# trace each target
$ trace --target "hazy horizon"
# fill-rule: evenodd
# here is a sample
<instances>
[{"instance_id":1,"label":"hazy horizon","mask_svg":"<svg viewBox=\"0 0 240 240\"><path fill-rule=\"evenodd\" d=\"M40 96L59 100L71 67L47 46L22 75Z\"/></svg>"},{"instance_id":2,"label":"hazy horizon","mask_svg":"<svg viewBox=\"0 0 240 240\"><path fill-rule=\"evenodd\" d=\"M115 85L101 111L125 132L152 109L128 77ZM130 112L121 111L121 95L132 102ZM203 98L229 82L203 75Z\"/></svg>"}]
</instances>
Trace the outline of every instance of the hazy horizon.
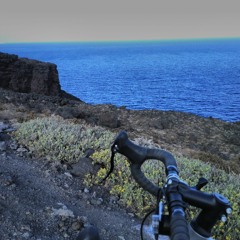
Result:
<instances>
[{"instance_id":1,"label":"hazy horizon","mask_svg":"<svg viewBox=\"0 0 240 240\"><path fill-rule=\"evenodd\" d=\"M111 40L82 40L77 41L73 40L67 41L33 41L5 42L0 42L0 44L46 44L55 44L53 43L60 44L77 43L81 44L82 43L119 43L125 43L144 42L148 43L151 42L165 42L184 41L212 41L217 40L215 41L228 40L240 40L240 37L203 37L201 38L174 38L150 39L133 39Z\"/></svg>"},{"instance_id":2,"label":"hazy horizon","mask_svg":"<svg viewBox=\"0 0 240 240\"><path fill-rule=\"evenodd\" d=\"M87 1L79 0L58 1L54 0L44 0L40 1L24 0L14 2L14 0L1 0L0 17L0 43L59 42L84 42L107 41L150 41L169 40L231 38L239 38L240 34L239 21L240 23L239 4L237 0L222 1L216 0L207 1L205 0L200 1L184 0L179 1L153 0L144 1L142 0L124 0L120 1L112 0L104 0L100 1L92 0Z\"/></svg>"}]
</instances>

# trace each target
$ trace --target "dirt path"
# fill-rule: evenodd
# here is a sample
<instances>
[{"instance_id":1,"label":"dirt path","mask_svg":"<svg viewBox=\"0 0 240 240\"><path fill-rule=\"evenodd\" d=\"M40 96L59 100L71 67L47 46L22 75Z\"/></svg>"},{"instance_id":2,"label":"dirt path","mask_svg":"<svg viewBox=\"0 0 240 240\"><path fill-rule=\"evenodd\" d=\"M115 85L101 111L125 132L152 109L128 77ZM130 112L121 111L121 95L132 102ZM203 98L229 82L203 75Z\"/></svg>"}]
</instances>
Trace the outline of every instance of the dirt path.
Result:
<instances>
[{"instance_id":1,"label":"dirt path","mask_svg":"<svg viewBox=\"0 0 240 240\"><path fill-rule=\"evenodd\" d=\"M24 149L14 146L14 144L0 128L0 239L8 240L19 240L23 239L40 240L76 239L79 232L83 227L91 223L95 225L100 230L100 234L104 240L111 239L130 240L139 239L139 232L136 226L139 226L139 220L130 215L126 210L122 209L99 187L92 189L86 189L83 184L81 178L75 178L63 167L42 160L32 159L19 156Z\"/></svg>"}]
</instances>

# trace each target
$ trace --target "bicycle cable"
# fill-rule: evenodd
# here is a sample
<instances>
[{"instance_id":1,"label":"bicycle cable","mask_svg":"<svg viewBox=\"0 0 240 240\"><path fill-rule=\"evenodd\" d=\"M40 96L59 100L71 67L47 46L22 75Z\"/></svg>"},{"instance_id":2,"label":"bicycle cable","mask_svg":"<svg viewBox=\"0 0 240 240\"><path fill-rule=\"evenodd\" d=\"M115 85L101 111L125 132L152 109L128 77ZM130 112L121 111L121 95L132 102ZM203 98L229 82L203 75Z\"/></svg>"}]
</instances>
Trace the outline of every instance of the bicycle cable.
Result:
<instances>
[{"instance_id":1,"label":"bicycle cable","mask_svg":"<svg viewBox=\"0 0 240 240\"><path fill-rule=\"evenodd\" d=\"M111 157L110 164L110 168L108 172L104 178L100 181L100 184L104 183L105 181L110 175L113 171L114 169L114 158L117 151L117 148L116 150L114 145L112 145L111 150Z\"/></svg>"}]
</instances>

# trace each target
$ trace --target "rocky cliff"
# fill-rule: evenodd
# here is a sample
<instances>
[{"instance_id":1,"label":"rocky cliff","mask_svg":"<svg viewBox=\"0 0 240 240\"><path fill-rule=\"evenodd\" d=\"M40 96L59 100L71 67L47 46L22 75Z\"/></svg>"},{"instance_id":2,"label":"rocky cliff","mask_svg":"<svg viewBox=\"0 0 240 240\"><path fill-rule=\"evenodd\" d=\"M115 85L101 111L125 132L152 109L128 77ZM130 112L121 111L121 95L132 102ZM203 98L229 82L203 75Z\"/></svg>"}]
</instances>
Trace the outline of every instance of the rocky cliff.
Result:
<instances>
[{"instance_id":1,"label":"rocky cliff","mask_svg":"<svg viewBox=\"0 0 240 240\"><path fill-rule=\"evenodd\" d=\"M13 91L27 93L34 93L46 95L53 95L55 96L61 94L61 89L59 81L57 67L55 64L42 62L25 58L20 58L16 55L8 54L0 52L0 87L13 90Z\"/></svg>"}]
</instances>

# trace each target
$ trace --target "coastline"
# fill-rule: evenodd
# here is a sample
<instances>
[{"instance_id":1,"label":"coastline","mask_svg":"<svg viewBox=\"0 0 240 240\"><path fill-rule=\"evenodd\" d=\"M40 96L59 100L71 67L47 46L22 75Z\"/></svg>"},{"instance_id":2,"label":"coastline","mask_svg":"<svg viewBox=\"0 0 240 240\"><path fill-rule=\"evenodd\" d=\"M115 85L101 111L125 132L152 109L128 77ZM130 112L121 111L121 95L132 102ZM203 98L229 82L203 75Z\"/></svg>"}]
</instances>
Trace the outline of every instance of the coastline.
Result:
<instances>
[{"instance_id":1,"label":"coastline","mask_svg":"<svg viewBox=\"0 0 240 240\"><path fill-rule=\"evenodd\" d=\"M4 47L6 52L17 54L20 56L57 64L60 75L62 88L66 91L91 104L106 104L110 103L119 106L125 106L130 109L144 109L142 108L165 110L172 109L177 111L190 112L204 116L210 116L224 120L233 122L239 120L238 79L237 64L240 42L235 45L225 39L212 39L212 44L195 44L199 41L195 39L192 43L184 40L178 44L173 43L171 46L157 43L145 48L134 43L129 48L122 43L116 44L105 43L102 45L99 43L92 43L94 47L83 46L79 43L51 43L48 48L48 43L42 44L36 42L34 46L25 42L25 47L18 45L10 47ZM145 83L150 85L145 89ZM230 37L228 40L234 42ZM177 67L173 67L173 62ZM204 40L205 43L210 40Z\"/></svg>"},{"instance_id":2,"label":"coastline","mask_svg":"<svg viewBox=\"0 0 240 240\"><path fill-rule=\"evenodd\" d=\"M201 117L193 114L173 111L147 110L130 110L125 108L107 104L93 105L71 98L69 94L62 96L47 96L31 93L22 93L14 92L0 88L0 119L5 120L25 121L38 117L56 115L63 117L65 119L71 119L88 124L97 125L110 129L116 133L123 129L129 132L130 136L134 138L145 138L149 139L162 148L170 151L177 155L197 159L216 164L228 171L240 172L240 122L225 122L217 119Z\"/></svg>"}]
</instances>

